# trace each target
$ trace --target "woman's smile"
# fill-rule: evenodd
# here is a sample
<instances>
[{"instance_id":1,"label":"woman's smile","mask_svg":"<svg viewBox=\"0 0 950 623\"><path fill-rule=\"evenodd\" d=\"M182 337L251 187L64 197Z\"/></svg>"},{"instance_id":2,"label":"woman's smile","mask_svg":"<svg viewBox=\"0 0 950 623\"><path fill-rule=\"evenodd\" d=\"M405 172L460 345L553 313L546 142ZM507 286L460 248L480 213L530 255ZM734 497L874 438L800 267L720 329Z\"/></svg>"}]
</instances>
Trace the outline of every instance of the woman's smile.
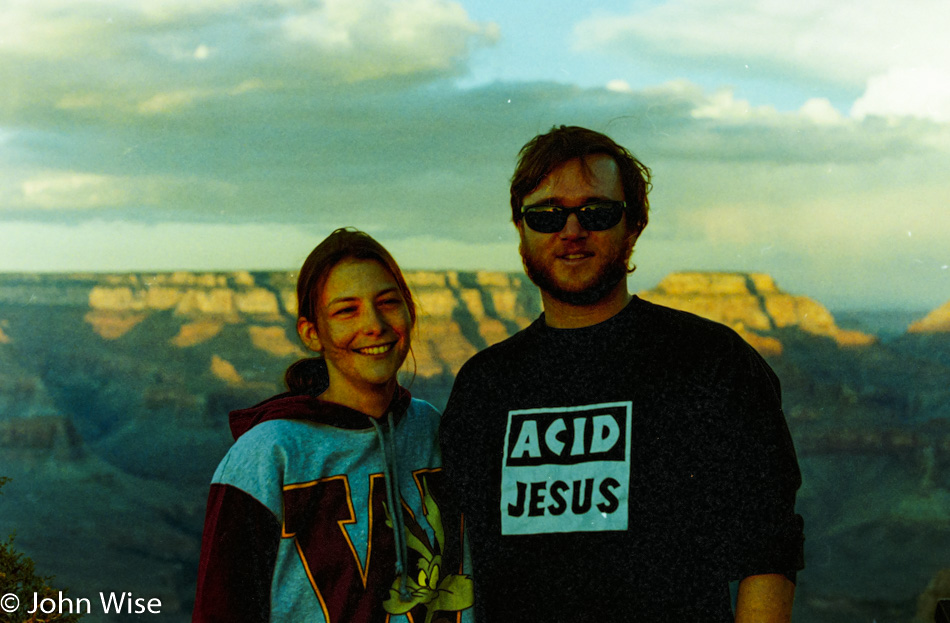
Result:
<instances>
[{"instance_id":1,"label":"woman's smile","mask_svg":"<svg viewBox=\"0 0 950 623\"><path fill-rule=\"evenodd\" d=\"M344 404L359 404L370 395L391 395L397 383L396 375L409 351L412 322L407 303L393 276L384 265L373 259L352 259L342 260L328 272L315 307L316 323L303 323L305 343L313 350L323 353L331 383L323 398Z\"/></svg>"}]
</instances>

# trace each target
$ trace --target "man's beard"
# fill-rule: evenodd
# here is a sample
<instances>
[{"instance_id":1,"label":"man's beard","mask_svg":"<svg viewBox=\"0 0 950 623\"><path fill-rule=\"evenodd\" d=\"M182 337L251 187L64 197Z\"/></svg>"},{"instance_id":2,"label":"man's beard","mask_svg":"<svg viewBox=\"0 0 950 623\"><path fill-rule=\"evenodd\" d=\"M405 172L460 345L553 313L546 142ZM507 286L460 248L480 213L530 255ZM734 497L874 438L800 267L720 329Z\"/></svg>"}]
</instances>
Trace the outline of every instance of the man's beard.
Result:
<instances>
[{"instance_id":1,"label":"man's beard","mask_svg":"<svg viewBox=\"0 0 950 623\"><path fill-rule=\"evenodd\" d=\"M571 290L560 286L551 269L526 252L522 243L520 250L525 271L531 281L544 292L563 303L575 306L588 306L599 302L614 290L618 284L628 276L627 264L632 252L632 248L627 252L621 251L612 257L596 276L593 282L587 287L581 290Z\"/></svg>"}]
</instances>

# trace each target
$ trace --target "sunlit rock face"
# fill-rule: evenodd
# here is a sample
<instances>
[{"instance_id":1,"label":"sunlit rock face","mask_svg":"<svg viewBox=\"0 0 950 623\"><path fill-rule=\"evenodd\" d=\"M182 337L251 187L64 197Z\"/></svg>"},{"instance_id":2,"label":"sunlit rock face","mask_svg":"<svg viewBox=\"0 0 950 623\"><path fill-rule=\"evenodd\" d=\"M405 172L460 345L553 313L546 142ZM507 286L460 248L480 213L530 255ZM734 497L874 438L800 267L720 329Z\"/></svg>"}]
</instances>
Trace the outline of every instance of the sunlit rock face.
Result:
<instances>
[{"instance_id":1,"label":"sunlit rock face","mask_svg":"<svg viewBox=\"0 0 950 623\"><path fill-rule=\"evenodd\" d=\"M7 275L0 277L0 301L35 309L61 309L79 313L83 325L100 339L154 357L189 358L200 352L204 359L201 372L231 387L263 384L279 390L278 374L272 372L307 354L296 334L296 275L292 272L233 272L221 273L165 273L42 275ZM539 291L524 275L493 272L409 271L405 274L418 307L412 354L406 365L406 374L436 394L436 403L446 399L452 379L464 362L481 349L502 340L528 325L541 311ZM639 293L647 300L692 312L733 327L763 355L776 357L783 353L782 330L794 329L830 339L839 346L864 346L874 342L873 336L840 329L827 309L810 298L783 293L769 275L753 273L680 272L669 275L656 288ZM0 324L0 345L15 339L7 328ZM230 351L239 346L247 351L238 357ZM68 339L81 338L74 330Z\"/></svg>"},{"instance_id":2,"label":"sunlit rock face","mask_svg":"<svg viewBox=\"0 0 950 623\"><path fill-rule=\"evenodd\" d=\"M779 338L767 334L783 329L796 328L811 334L831 338L840 346L866 346L876 341L872 335L837 327L833 316L823 305L807 297L788 294L780 290L769 275L754 273L683 272L670 274L654 288L638 294L646 300L693 313L730 326L739 332L747 341L764 355L776 356L781 354L783 347Z\"/></svg>"},{"instance_id":3,"label":"sunlit rock face","mask_svg":"<svg viewBox=\"0 0 950 623\"><path fill-rule=\"evenodd\" d=\"M278 316L284 311L279 300L279 293L263 287L256 286L254 278L249 272L225 274L188 275L179 273L168 275L129 275L124 284L118 277L106 279L106 283L95 285L89 293L89 308L101 312L135 312L173 310L176 314L184 316L210 315L225 318L233 318L243 315L266 316Z\"/></svg>"},{"instance_id":4,"label":"sunlit rock face","mask_svg":"<svg viewBox=\"0 0 950 623\"><path fill-rule=\"evenodd\" d=\"M289 364L308 354L296 334L296 274L273 272L0 275L0 476L12 477L0 497L0 536L16 530L18 545L75 595L94 594L105 586L161 597L171 622L189 621L208 484L216 465L232 443L226 414L283 391L282 374ZM940 330L947 312L920 313L910 332L879 343L867 334L841 329L826 308L808 297L783 292L767 274L682 272L670 275L642 297L731 325L768 359L781 381L784 408L804 475L797 508L805 516L807 571L798 577L795 620L843 623L912 619L915 600L945 563L950 544L950 358L950 332ZM412 352L401 378L414 395L443 408L458 369L471 355L527 326L542 311L538 291L522 274L411 270L406 275L419 307Z\"/></svg>"},{"instance_id":5,"label":"sunlit rock face","mask_svg":"<svg viewBox=\"0 0 950 623\"><path fill-rule=\"evenodd\" d=\"M481 349L504 339L526 326L540 313L540 299L536 289L523 276L500 273L478 272L473 273L413 271L406 274L407 281L414 295L419 310L418 321L413 341L419 375L426 378L439 374L454 376L465 361Z\"/></svg>"},{"instance_id":6,"label":"sunlit rock face","mask_svg":"<svg viewBox=\"0 0 950 623\"><path fill-rule=\"evenodd\" d=\"M172 361L193 367L193 380L203 379L207 385L198 387L202 392L222 385L229 391L242 387L255 394L282 390L281 373L292 361L309 355L296 334L297 305L295 272L240 272L172 273L0 275L0 304L19 310L22 322L38 326L8 326L0 316L0 345L43 338L42 318L62 316L63 320L54 320L57 330L63 331L61 348L74 352L115 350L134 359L120 374L135 374L134 368ZM439 404L447 399L452 381L462 364L481 349L502 340L529 324L542 311L538 291L523 275L487 272L409 271L405 274L418 308L412 352L405 366L404 380ZM29 330L30 335L15 335Z\"/></svg>"},{"instance_id":7,"label":"sunlit rock face","mask_svg":"<svg viewBox=\"0 0 950 623\"><path fill-rule=\"evenodd\" d=\"M169 312L182 321L178 334L171 340L174 345L184 348L211 340L220 333L225 325L254 324L249 330L253 346L279 356L304 355L293 332L296 310L295 276L290 273L257 273L239 272L216 274L179 273L148 275L103 276L89 291L86 321L103 339L114 340L125 336L151 313ZM465 361L480 349L504 339L525 326L540 312L539 295L523 276L485 272L473 273L412 271L405 274L418 306L418 319L414 340L415 373L423 378L446 374L454 375Z\"/></svg>"},{"instance_id":8,"label":"sunlit rock face","mask_svg":"<svg viewBox=\"0 0 950 623\"><path fill-rule=\"evenodd\" d=\"M950 333L950 300L947 303L933 310L923 318L912 323L908 328L909 333L923 334L928 333Z\"/></svg>"},{"instance_id":9,"label":"sunlit rock face","mask_svg":"<svg viewBox=\"0 0 950 623\"><path fill-rule=\"evenodd\" d=\"M113 275L49 275L40 281L28 275L4 284L7 296L16 299L31 295L36 302L46 301L71 306L83 299L86 323L103 339L116 341L136 329L149 316L165 312L181 322L172 343L182 349L214 340L228 326L253 325L260 328L248 330L255 347L280 356L303 355L293 329L296 313L295 274L287 272L240 273L169 273ZM416 374L424 378L440 374L455 374L463 362L480 349L504 339L525 326L542 311L537 290L523 275L492 272L409 271L406 275L419 309L414 348ZM754 273L684 272L670 274L653 289L639 293L644 299L697 314L731 326L763 354L774 356L782 354L780 330L792 328L831 339L840 346L865 346L876 341L872 335L839 328L830 312L814 299L782 292L769 275ZM950 303L910 327L917 332L950 330Z\"/></svg>"}]
</instances>

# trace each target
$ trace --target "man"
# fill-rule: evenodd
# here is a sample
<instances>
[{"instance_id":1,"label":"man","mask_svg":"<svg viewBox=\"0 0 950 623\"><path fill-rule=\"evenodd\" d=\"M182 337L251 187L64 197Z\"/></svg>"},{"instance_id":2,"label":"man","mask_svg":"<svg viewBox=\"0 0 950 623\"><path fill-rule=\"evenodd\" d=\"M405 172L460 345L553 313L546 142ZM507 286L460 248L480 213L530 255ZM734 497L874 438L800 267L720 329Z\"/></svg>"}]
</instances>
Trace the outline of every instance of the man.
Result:
<instances>
[{"instance_id":1,"label":"man","mask_svg":"<svg viewBox=\"0 0 950 623\"><path fill-rule=\"evenodd\" d=\"M473 357L459 372L442 423L444 469L456 488L471 542L477 614L483 622L703 621L789 621L796 571L802 568L802 519L793 512L801 475L781 408L778 380L763 360L730 329L695 316L645 302L627 292L626 278L633 246L647 222L649 170L607 136L583 128L562 126L533 139L523 149L511 185L511 205L525 270L541 292L544 314L528 328ZM733 615L728 583L740 579L736 608Z\"/></svg>"}]
</instances>

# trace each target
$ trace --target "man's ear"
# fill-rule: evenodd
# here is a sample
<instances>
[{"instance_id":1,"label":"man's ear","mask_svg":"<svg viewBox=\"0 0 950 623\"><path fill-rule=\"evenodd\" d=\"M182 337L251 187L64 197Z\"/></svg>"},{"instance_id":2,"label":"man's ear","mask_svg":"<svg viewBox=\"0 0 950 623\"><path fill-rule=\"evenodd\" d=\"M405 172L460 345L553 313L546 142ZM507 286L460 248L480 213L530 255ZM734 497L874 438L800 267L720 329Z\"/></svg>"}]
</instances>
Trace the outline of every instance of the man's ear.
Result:
<instances>
[{"instance_id":1,"label":"man's ear","mask_svg":"<svg viewBox=\"0 0 950 623\"><path fill-rule=\"evenodd\" d=\"M297 323L297 331L300 338L304 345L310 350L314 352L322 352L323 348L318 336L315 325L304 317L299 317Z\"/></svg>"},{"instance_id":2,"label":"man's ear","mask_svg":"<svg viewBox=\"0 0 950 623\"><path fill-rule=\"evenodd\" d=\"M639 238L642 230L638 231L632 231L628 233L627 241L631 249L632 250Z\"/></svg>"},{"instance_id":3,"label":"man's ear","mask_svg":"<svg viewBox=\"0 0 950 623\"><path fill-rule=\"evenodd\" d=\"M524 243L525 233L525 228L524 219L522 218L512 223L518 231L519 235L519 245L522 245Z\"/></svg>"}]
</instances>

